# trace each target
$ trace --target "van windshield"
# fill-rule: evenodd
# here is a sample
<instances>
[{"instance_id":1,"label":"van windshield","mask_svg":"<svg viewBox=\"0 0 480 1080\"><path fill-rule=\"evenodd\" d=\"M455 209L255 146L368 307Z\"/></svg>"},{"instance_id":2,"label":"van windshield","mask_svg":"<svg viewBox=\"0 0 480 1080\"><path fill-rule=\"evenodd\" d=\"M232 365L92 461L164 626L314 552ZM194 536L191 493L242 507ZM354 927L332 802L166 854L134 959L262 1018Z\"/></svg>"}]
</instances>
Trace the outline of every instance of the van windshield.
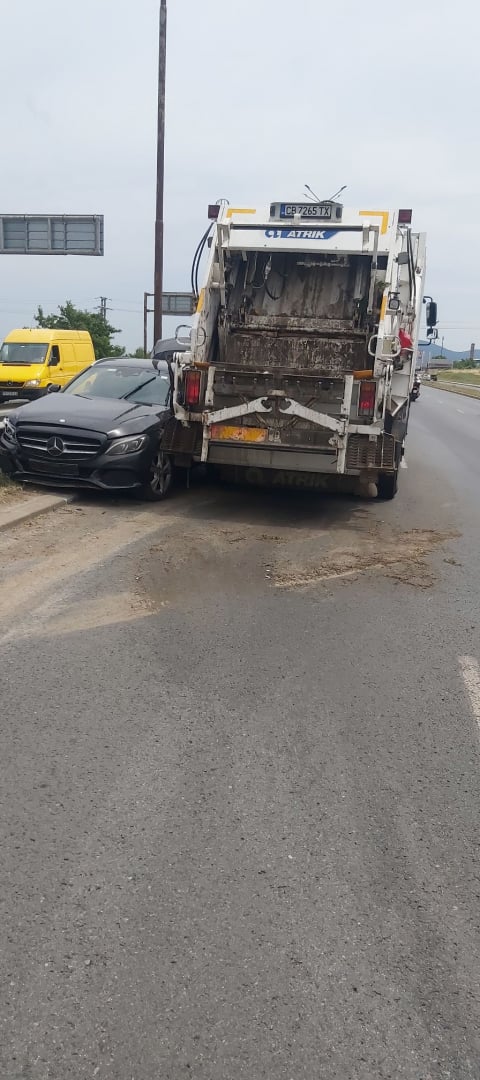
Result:
<instances>
[{"instance_id":1,"label":"van windshield","mask_svg":"<svg viewBox=\"0 0 480 1080\"><path fill-rule=\"evenodd\" d=\"M48 344L44 343L22 343L4 342L0 349L0 364L7 365L22 365L41 364L45 362L48 348Z\"/></svg>"}]
</instances>

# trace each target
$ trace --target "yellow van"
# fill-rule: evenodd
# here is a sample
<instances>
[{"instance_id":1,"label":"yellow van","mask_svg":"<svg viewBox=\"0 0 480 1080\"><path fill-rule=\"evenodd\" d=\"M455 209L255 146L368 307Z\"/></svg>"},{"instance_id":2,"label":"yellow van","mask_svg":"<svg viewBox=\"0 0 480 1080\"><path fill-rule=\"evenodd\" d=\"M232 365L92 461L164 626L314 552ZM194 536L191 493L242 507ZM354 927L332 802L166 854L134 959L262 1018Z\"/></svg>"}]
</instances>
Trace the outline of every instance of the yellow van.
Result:
<instances>
[{"instance_id":1,"label":"yellow van","mask_svg":"<svg viewBox=\"0 0 480 1080\"><path fill-rule=\"evenodd\" d=\"M0 349L0 402L18 398L31 400L45 394L49 385L53 383L63 386L77 374L94 362L95 357L92 339L87 331L48 329L19 329L9 332Z\"/></svg>"}]
</instances>

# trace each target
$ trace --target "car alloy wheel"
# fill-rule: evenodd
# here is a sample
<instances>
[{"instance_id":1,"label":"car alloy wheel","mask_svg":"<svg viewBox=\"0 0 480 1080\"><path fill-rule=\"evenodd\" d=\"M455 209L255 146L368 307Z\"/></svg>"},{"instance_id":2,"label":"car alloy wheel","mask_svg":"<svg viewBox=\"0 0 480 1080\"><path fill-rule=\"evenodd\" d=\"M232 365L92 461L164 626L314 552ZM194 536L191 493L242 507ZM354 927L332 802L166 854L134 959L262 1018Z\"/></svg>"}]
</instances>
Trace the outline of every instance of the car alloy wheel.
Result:
<instances>
[{"instance_id":1,"label":"car alloy wheel","mask_svg":"<svg viewBox=\"0 0 480 1080\"><path fill-rule=\"evenodd\" d=\"M166 497L171 487L173 473L171 459L164 453L160 450L157 450L150 466L150 475L146 491L147 496L153 500L160 500Z\"/></svg>"}]
</instances>

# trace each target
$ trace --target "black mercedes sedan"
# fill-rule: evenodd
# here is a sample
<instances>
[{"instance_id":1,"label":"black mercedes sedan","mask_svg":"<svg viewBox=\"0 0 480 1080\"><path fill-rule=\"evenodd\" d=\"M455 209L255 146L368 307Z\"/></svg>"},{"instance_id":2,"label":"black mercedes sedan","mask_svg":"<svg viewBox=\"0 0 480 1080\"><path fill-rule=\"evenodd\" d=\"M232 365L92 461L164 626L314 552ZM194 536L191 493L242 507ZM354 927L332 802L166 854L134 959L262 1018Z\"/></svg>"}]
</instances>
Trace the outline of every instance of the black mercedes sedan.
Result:
<instances>
[{"instance_id":1,"label":"black mercedes sedan","mask_svg":"<svg viewBox=\"0 0 480 1080\"><path fill-rule=\"evenodd\" d=\"M98 489L118 492L132 490L149 500L161 500L168 494L172 481L172 460L160 447L162 434L172 414L169 367L165 361L142 360L126 358L99 360L75 378L61 390L53 386L47 395L10 413L5 423L0 440L0 461L5 470L19 480L52 486Z\"/></svg>"}]
</instances>

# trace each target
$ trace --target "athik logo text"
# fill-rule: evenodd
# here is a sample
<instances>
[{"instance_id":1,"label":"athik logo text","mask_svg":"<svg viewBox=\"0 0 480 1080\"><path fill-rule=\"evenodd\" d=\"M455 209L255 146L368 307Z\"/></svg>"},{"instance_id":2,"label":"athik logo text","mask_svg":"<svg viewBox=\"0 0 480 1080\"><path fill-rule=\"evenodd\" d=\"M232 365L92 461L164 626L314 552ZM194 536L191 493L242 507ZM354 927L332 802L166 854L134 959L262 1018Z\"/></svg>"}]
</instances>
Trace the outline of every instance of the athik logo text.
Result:
<instances>
[{"instance_id":1,"label":"athik logo text","mask_svg":"<svg viewBox=\"0 0 480 1080\"><path fill-rule=\"evenodd\" d=\"M308 230L292 229L272 229L265 230L265 236L269 239L318 240L327 240L334 236L339 231L335 229Z\"/></svg>"}]
</instances>

